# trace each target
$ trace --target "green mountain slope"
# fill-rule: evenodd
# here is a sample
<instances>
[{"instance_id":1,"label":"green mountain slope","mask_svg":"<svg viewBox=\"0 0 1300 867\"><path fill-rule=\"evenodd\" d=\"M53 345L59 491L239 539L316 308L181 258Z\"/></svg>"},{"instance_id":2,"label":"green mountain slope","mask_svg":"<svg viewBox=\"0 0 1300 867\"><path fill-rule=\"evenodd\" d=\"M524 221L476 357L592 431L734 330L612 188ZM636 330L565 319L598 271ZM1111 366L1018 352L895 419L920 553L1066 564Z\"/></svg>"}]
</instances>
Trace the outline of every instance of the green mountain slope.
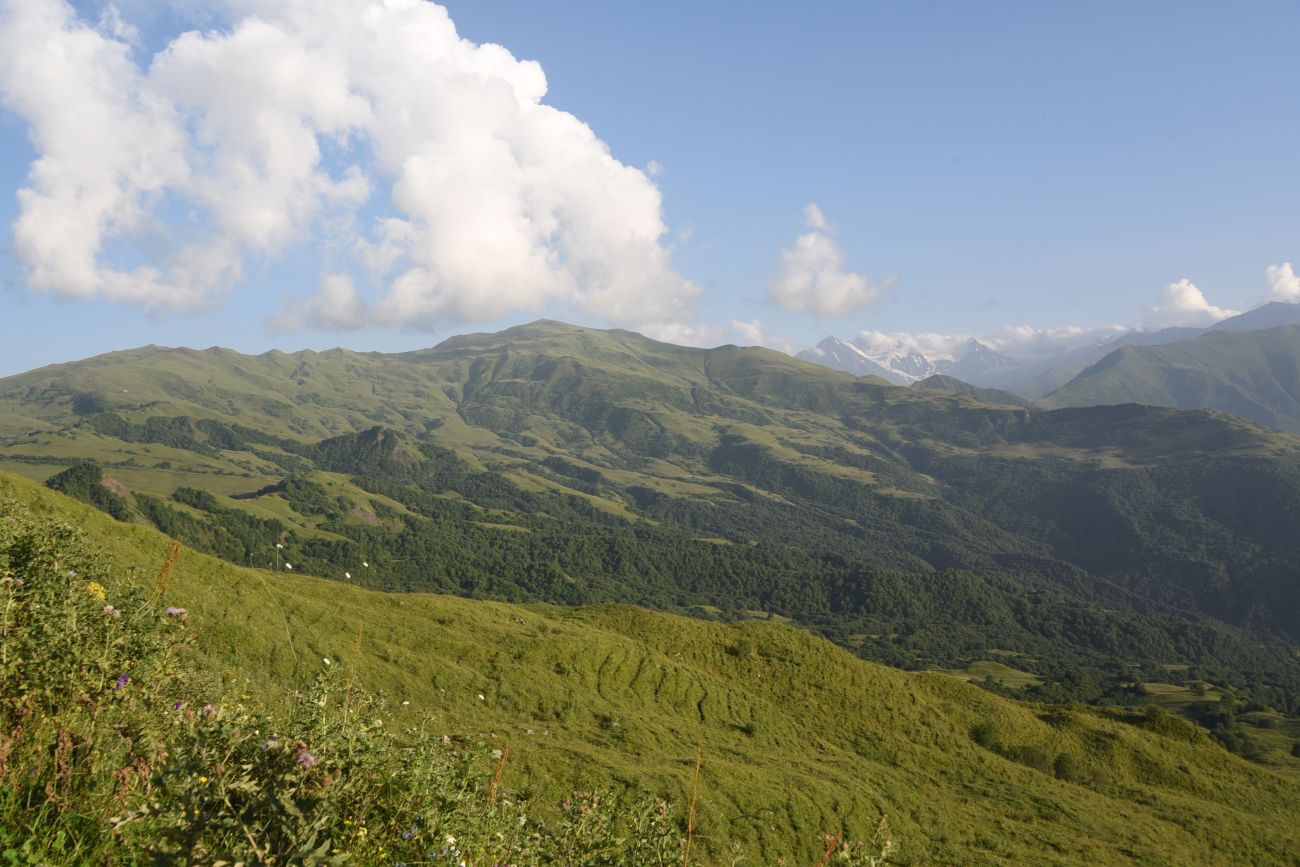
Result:
<instances>
[{"instance_id":1,"label":"green mountain slope","mask_svg":"<svg viewBox=\"0 0 1300 867\"><path fill-rule=\"evenodd\" d=\"M1133 403L1189 409L1213 408L1292 433L1300 432L1300 326L1289 325L1260 331L1241 332L1215 331L1197 338L1155 347L1126 346L1102 360L1041 401L1051 407Z\"/></svg>"},{"instance_id":2,"label":"green mountain slope","mask_svg":"<svg viewBox=\"0 0 1300 867\"><path fill-rule=\"evenodd\" d=\"M965 394L985 403L1027 408L1036 408L1034 402L1011 392L993 388L986 388L972 385L961 380L947 375L937 374L911 384L912 388L959 393Z\"/></svg>"},{"instance_id":3,"label":"green mountain slope","mask_svg":"<svg viewBox=\"0 0 1300 867\"><path fill-rule=\"evenodd\" d=\"M1300 547L1287 516L1300 507L1300 441L1221 414L1130 407L1031 412L951 392L888 387L760 349L676 347L632 334L541 322L504 332L456 337L431 350L397 355L326 352L245 356L224 350L139 349L0 380L0 417L7 417L0 467L43 481L80 460L95 460L132 517L235 563L278 566L382 588L564 603L623 602L694 613L793 618L869 658L909 667L962 668L977 660L1007 660L1050 681L1042 695L1089 700L1181 665L1188 678L1230 684L1275 707L1293 709L1299 700Z\"/></svg>"},{"instance_id":4,"label":"green mountain slope","mask_svg":"<svg viewBox=\"0 0 1300 867\"><path fill-rule=\"evenodd\" d=\"M382 688L408 718L432 717L425 730L477 742L511 744L503 784L531 799L539 810L574 788L628 785L686 800L697 744L703 748L698 863L728 863L713 843L738 838L751 846L752 863L814 863L822 850L821 833L842 828L860 834L887 814L900 844L898 864L1290 863L1299 840L1292 819L1300 809L1299 760L1272 771L1236 758L1183 722L1128 712L1030 706L1010 702L941 674L909 674L866 663L803 631L768 623L720 625L623 607L567 608L513 605L422 594L385 594L307 576L242 568L183 551L162 603L187 607L201 637L196 648L203 666L220 674L230 690L281 691L317 671L326 656L373 689ZM123 523L16 477L0 475L4 517L34 511L80 525L114 565L109 601L128 583L152 586L171 542L155 530Z\"/></svg>"}]
</instances>

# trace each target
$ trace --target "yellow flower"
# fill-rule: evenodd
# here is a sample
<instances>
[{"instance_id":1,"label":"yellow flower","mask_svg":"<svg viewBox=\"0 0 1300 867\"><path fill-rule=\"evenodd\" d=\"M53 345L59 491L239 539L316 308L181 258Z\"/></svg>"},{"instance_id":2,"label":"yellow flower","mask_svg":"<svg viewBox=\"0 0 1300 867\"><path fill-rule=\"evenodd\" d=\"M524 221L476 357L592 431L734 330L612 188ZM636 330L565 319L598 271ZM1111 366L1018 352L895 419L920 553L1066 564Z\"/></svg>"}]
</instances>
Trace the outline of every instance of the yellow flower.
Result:
<instances>
[{"instance_id":1,"label":"yellow flower","mask_svg":"<svg viewBox=\"0 0 1300 867\"><path fill-rule=\"evenodd\" d=\"M104 586L98 582L94 581L90 581L85 585L86 592L90 595L101 601L105 599L106 594L106 590Z\"/></svg>"},{"instance_id":2,"label":"yellow flower","mask_svg":"<svg viewBox=\"0 0 1300 867\"><path fill-rule=\"evenodd\" d=\"M206 784L208 782L208 778L205 776L200 776L198 781L202 784Z\"/></svg>"}]
</instances>

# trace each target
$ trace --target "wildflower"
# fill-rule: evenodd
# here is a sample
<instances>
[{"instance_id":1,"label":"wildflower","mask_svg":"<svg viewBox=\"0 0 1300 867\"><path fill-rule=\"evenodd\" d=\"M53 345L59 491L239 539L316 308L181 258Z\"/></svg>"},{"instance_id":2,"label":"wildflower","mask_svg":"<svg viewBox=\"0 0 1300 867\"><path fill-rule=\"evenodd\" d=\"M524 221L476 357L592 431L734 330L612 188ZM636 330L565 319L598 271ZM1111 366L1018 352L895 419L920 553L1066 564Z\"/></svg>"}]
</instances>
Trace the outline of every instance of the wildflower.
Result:
<instances>
[{"instance_id":1,"label":"wildflower","mask_svg":"<svg viewBox=\"0 0 1300 867\"><path fill-rule=\"evenodd\" d=\"M457 841L455 837L451 835L447 835L445 838L446 843L451 846L455 845Z\"/></svg>"},{"instance_id":2,"label":"wildflower","mask_svg":"<svg viewBox=\"0 0 1300 867\"><path fill-rule=\"evenodd\" d=\"M124 672L117 677L113 690L115 693L126 687L130 680L129 673Z\"/></svg>"},{"instance_id":3,"label":"wildflower","mask_svg":"<svg viewBox=\"0 0 1300 867\"><path fill-rule=\"evenodd\" d=\"M277 549L283 549L283 544L279 543L277 543L276 546Z\"/></svg>"},{"instance_id":4,"label":"wildflower","mask_svg":"<svg viewBox=\"0 0 1300 867\"><path fill-rule=\"evenodd\" d=\"M329 666L331 665L331 661L328 657L324 658L323 657L323 661L324 665Z\"/></svg>"},{"instance_id":5,"label":"wildflower","mask_svg":"<svg viewBox=\"0 0 1300 867\"><path fill-rule=\"evenodd\" d=\"M477 698L481 701L486 701L485 695L481 693L480 692L477 696Z\"/></svg>"},{"instance_id":6,"label":"wildflower","mask_svg":"<svg viewBox=\"0 0 1300 867\"><path fill-rule=\"evenodd\" d=\"M350 579L352 577L350 572L345 571L345 578Z\"/></svg>"},{"instance_id":7,"label":"wildflower","mask_svg":"<svg viewBox=\"0 0 1300 867\"><path fill-rule=\"evenodd\" d=\"M363 564L363 567L367 568L369 567L369 563L365 561L363 561L362 566Z\"/></svg>"},{"instance_id":8,"label":"wildflower","mask_svg":"<svg viewBox=\"0 0 1300 867\"><path fill-rule=\"evenodd\" d=\"M316 756L309 751L307 746L303 741L298 741L295 745L296 761L303 769L309 770L316 765L318 760Z\"/></svg>"},{"instance_id":9,"label":"wildflower","mask_svg":"<svg viewBox=\"0 0 1300 867\"><path fill-rule=\"evenodd\" d=\"M15 578L14 583L17 587L21 588L25 586L25 580L22 578Z\"/></svg>"},{"instance_id":10,"label":"wildflower","mask_svg":"<svg viewBox=\"0 0 1300 867\"><path fill-rule=\"evenodd\" d=\"M286 570L292 570L293 568L291 563L286 562L284 565Z\"/></svg>"},{"instance_id":11,"label":"wildflower","mask_svg":"<svg viewBox=\"0 0 1300 867\"><path fill-rule=\"evenodd\" d=\"M121 618L121 612L110 604L111 605L105 605L103 609L104 614L113 618Z\"/></svg>"},{"instance_id":12,"label":"wildflower","mask_svg":"<svg viewBox=\"0 0 1300 867\"><path fill-rule=\"evenodd\" d=\"M105 599L106 593L105 587L97 581L90 581L85 585L85 589L88 594L101 601ZM75 573L70 573L70 577L75 577Z\"/></svg>"},{"instance_id":13,"label":"wildflower","mask_svg":"<svg viewBox=\"0 0 1300 867\"><path fill-rule=\"evenodd\" d=\"M198 781L202 784L205 784L209 781L207 776L200 776Z\"/></svg>"},{"instance_id":14,"label":"wildflower","mask_svg":"<svg viewBox=\"0 0 1300 867\"><path fill-rule=\"evenodd\" d=\"M182 619L186 617L188 613L186 608L172 607L168 607L165 612L167 617L175 619L180 618Z\"/></svg>"},{"instance_id":15,"label":"wildflower","mask_svg":"<svg viewBox=\"0 0 1300 867\"><path fill-rule=\"evenodd\" d=\"M403 707L404 706L408 706L410 705L410 701L409 700L405 700L401 703Z\"/></svg>"},{"instance_id":16,"label":"wildflower","mask_svg":"<svg viewBox=\"0 0 1300 867\"><path fill-rule=\"evenodd\" d=\"M200 713L207 719L212 719L216 717L217 713L216 708L210 704L205 704Z\"/></svg>"}]
</instances>

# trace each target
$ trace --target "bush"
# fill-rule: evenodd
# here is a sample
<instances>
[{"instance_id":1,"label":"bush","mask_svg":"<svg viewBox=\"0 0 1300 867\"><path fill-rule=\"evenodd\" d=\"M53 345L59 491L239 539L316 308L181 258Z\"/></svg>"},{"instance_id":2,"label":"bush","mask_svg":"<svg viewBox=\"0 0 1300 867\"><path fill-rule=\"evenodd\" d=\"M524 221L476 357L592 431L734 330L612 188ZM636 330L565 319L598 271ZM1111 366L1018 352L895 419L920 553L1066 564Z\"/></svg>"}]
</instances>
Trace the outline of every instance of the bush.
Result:
<instances>
[{"instance_id":1,"label":"bush","mask_svg":"<svg viewBox=\"0 0 1300 867\"><path fill-rule=\"evenodd\" d=\"M998 741L995 727L990 721L982 721L971 728L971 738L974 743L984 748L996 751L998 747Z\"/></svg>"},{"instance_id":2,"label":"bush","mask_svg":"<svg viewBox=\"0 0 1300 867\"><path fill-rule=\"evenodd\" d=\"M1053 764L1053 770L1056 777L1062 781L1073 782L1078 780L1080 776L1078 762L1072 754L1064 753L1058 754Z\"/></svg>"},{"instance_id":3,"label":"bush","mask_svg":"<svg viewBox=\"0 0 1300 867\"><path fill-rule=\"evenodd\" d=\"M1053 768L1052 759L1047 751L1039 747L1021 745L1010 748L1007 752L1007 757L1042 773L1050 773Z\"/></svg>"}]
</instances>

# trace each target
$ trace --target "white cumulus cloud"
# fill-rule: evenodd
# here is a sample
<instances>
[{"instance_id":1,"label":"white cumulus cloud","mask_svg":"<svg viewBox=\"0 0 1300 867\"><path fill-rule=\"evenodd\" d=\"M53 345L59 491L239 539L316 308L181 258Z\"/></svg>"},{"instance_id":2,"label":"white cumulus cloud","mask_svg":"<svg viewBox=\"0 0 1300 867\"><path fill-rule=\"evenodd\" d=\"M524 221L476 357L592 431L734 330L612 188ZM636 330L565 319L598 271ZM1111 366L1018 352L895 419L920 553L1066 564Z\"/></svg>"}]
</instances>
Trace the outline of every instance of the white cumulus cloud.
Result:
<instances>
[{"instance_id":1,"label":"white cumulus cloud","mask_svg":"<svg viewBox=\"0 0 1300 867\"><path fill-rule=\"evenodd\" d=\"M113 8L93 27L64 0L0 0L0 101L24 121L38 156L21 191L12 235L31 290L71 297L100 297L178 309L218 300L236 284L247 265L272 259L295 247L342 249L361 279L343 284L337 262L322 263L322 291L292 304L278 321L339 327L370 323L414 328L493 318L558 304L628 327L699 333L688 304L698 289L671 268L659 191L647 171L620 163L586 123L543 102L548 86L540 64L516 59L504 47L462 39L444 7L422 0L232 0L220 5L214 25L177 36L151 57L134 56L135 31Z\"/></svg>"},{"instance_id":2,"label":"white cumulus cloud","mask_svg":"<svg viewBox=\"0 0 1300 867\"><path fill-rule=\"evenodd\" d=\"M785 309L810 313L825 317L836 316L871 305L893 283L893 278L878 283L870 281L863 275L845 270L843 253L831 234L830 226L820 208L815 203L805 206L804 217L809 231L798 236L793 245L782 250L778 272L768 285L768 300Z\"/></svg>"},{"instance_id":3,"label":"white cumulus cloud","mask_svg":"<svg viewBox=\"0 0 1300 867\"><path fill-rule=\"evenodd\" d=\"M731 320L731 328L740 338L743 345L758 346L764 344L764 332L761 322L757 319L749 321Z\"/></svg>"},{"instance_id":4,"label":"white cumulus cloud","mask_svg":"<svg viewBox=\"0 0 1300 867\"><path fill-rule=\"evenodd\" d=\"M366 321L366 308L352 278L347 274L325 274L318 292L291 302L288 306L273 318L273 324L285 329L294 329L306 326L328 330L344 330L360 328Z\"/></svg>"},{"instance_id":5,"label":"white cumulus cloud","mask_svg":"<svg viewBox=\"0 0 1300 867\"><path fill-rule=\"evenodd\" d=\"M1265 270L1270 286L1268 300L1294 303L1300 301L1300 276L1295 273L1292 263L1288 262L1278 265L1272 265Z\"/></svg>"},{"instance_id":6,"label":"white cumulus cloud","mask_svg":"<svg viewBox=\"0 0 1300 867\"><path fill-rule=\"evenodd\" d=\"M1154 329L1177 326L1205 326L1237 314L1237 311L1219 307L1209 303L1201 289L1188 279L1184 278L1166 286L1153 306L1144 311L1142 322L1145 327Z\"/></svg>"}]
</instances>

